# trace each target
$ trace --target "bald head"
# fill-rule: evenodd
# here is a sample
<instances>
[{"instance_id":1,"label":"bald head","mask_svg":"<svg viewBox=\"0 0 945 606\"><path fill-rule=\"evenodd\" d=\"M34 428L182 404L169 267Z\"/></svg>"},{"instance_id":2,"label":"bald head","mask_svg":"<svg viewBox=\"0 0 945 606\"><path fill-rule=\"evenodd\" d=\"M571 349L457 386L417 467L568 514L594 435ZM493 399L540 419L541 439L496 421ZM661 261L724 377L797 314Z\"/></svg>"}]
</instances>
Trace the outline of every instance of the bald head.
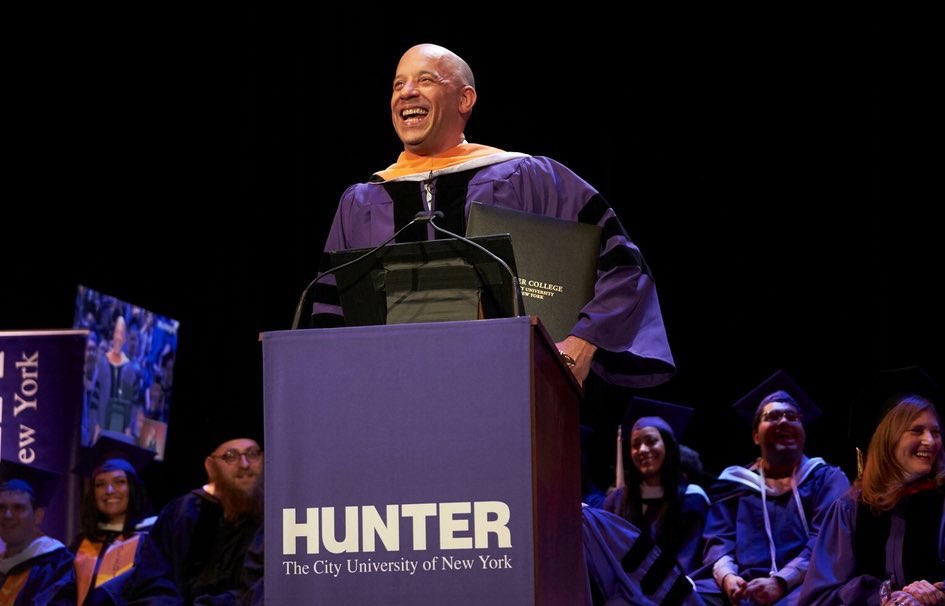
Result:
<instances>
[{"instance_id":1,"label":"bald head","mask_svg":"<svg viewBox=\"0 0 945 606\"><path fill-rule=\"evenodd\" d=\"M410 48L404 55L414 52L422 54L438 61L455 76L458 81L465 85L471 86L475 88L474 76L470 67L463 59L453 52L446 48L441 46L429 43L423 43Z\"/></svg>"},{"instance_id":2,"label":"bald head","mask_svg":"<svg viewBox=\"0 0 945 606\"><path fill-rule=\"evenodd\" d=\"M401 58L393 82L393 92L391 100L392 123L406 150L419 155L435 155L446 151L464 141L463 132L476 100L476 94L473 74L467 63L449 49L433 44L421 44L408 49Z\"/></svg>"}]
</instances>

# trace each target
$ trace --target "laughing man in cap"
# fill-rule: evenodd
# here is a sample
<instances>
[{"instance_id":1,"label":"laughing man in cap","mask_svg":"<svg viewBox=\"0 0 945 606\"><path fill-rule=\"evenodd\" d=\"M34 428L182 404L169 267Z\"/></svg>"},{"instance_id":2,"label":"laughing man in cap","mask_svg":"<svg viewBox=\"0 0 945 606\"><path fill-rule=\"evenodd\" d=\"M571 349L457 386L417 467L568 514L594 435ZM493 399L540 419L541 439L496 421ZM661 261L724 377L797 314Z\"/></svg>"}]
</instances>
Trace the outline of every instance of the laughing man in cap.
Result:
<instances>
[{"instance_id":1,"label":"laughing man in cap","mask_svg":"<svg viewBox=\"0 0 945 606\"><path fill-rule=\"evenodd\" d=\"M702 569L696 574L698 590L707 604L742 603L796 605L819 527L827 508L849 488L849 481L838 467L827 465L822 458L809 458L804 453L806 434L804 424L819 414L817 407L785 373L779 371L735 405L736 411L752 421L752 437L761 452L761 457L747 467L733 466L724 470L711 494L712 500L704 535L706 542Z\"/></svg>"},{"instance_id":2,"label":"laughing man in cap","mask_svg":"<svg viewBox=\"0 0 945 606\"><path fill-rule=\"evenodd\" d=\"M72 555L60 541L44 535L40 527L44 514L46 504L41 483L28 476L8 478L0 483L0 537L6 548L0 556L0 604L17 606L22 605L74 605L76 601L76 589Z\"/></svg>"},{"instance_id":3,"label":"laughing man in cap","mask_svg":"<svg viewBox=\"0 0 945 606\"><path fill-rule=\"evenodd\" d=\"M209 480L206 485L172 501L163 509L142 548L135 569L123 595L127 604L207 604L226 603L226 595L239 588L246 553L262 523L262 494L263 454L258 442L249 438L236 438L221 443L206 457L204 464Z\"/></svg>"}]
</instances>

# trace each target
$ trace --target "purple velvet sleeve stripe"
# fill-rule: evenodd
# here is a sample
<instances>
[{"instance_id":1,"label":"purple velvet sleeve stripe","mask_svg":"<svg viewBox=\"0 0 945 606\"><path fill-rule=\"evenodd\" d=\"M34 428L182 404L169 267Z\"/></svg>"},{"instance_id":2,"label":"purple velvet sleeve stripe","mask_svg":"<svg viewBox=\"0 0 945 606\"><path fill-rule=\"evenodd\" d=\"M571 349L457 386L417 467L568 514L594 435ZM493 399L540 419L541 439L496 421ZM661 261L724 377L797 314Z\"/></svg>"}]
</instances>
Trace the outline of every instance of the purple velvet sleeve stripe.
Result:
<instances>
[{"instance_id":1,"label":"purple velvet sleeve stripe","mask_svg":"<svg viewBox=\"0 0 945 606\"><path fill-rule=\"evenodd\" d=\"M630 239L624 227L618 218L614 214L610 214L602 224L599 222L596 224L601 225L602 231L602 237L604 241L608 240L615 237L630 241Z\"/></svg>"},{"instance_id":2,"label":"purple velvet sleeve stripe","mask_svg":"<svg viewBox=\"0 0 945 606\"><path fill-rule=\"evenodd\" d=\"M614 217L611 207L599 193L594 193L577 214L577 220L583 223L599 225L609 217L606 216Z\"/></svg>"},{"instance_id":3,"label":"purple velvet sleeve stripe","mask_svg":"<svg viewBox=\"0 0 945 606\"><path fill-rule=\"evenodd\" d=\"M325 284L320 282L314 286L314 300L320 303L327 305L340 306L340 303L337 288L335 284Z\"/></svg>"},{"instance_id":4,"label":"purple velvet sleeve stripe","mask_svg":"<svg viewBox=\"0 0 945 606\"><path fill-rule=\"evenodd\" d=\"M610 249L602 255L598 263L598 270L606 271L619 265L636 266L642 267L643 273L649 274L650 270L638 249L633 246L625 229L604 198L599 194L594 194L578 214L578 221L585 223L600 225L602 229L602 249Z\"/></svg>"},{"instance_id":5,"label":"purple velvet sleeve stripe","mask_svg":"<svg viewBox=\"0 0 945 606\"><path fill-rule=\"evenodd\" d=\"M625 245L619 245L614 247L606 253L601 256L598 261L598 271L608 271L620 266L640 266L644 273L649 273L645 268L644 262L640 253L635 249Z\"/></svg>"},{"instance_id":6,"label":"purple velvet sleeve stripe","mask_svg":"<svg viewBox=\"0 0 945 606\"><path fill-rule=\"evenodd\" d=\"M320 313L316 313L312 316L311 327L318 328L337 328L345 326L343 316L340 314L325 312Z\"/></svg>"},{"instance_id":7,"label":"purple velvet sleeve stripe","mask_svg":"<svg viewBox=\"0 0 945 606\"><path fill-rule=\"evenodd\" d=\"M607 376L603 378L614 380L619 376L640 378L633 384L639 387L646 387L658 385L670 379L675 371L674 366L662 360L637 356L627 352L615 353L599 349L595 355L595 359L600 363L602 367L607 369Z\"/></svg>"}]
</instances>

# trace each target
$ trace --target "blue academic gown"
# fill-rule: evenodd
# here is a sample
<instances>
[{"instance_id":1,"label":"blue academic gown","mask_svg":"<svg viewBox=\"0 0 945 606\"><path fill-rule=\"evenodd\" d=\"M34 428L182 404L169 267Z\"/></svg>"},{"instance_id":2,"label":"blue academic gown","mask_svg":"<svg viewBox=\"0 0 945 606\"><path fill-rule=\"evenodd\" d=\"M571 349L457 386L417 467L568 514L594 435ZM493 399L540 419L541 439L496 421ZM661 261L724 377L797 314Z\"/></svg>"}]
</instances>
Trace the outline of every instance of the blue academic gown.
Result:
<instances>
[{"instance_id":1,"label":"blue academic gown","mask_svg":"<svg viewBox=\"0 0 945 606\"><path fill-rule=\"evenodd\" d=\"M28 569L29 575L12 605L17 606L75 606L77 598L73 559L73 554L60 542L49 537L41 536L31 546L41 547L40 554L25 560L8 568L4 560L0 560L0 588L4 585L9 577Z\"/></svg>"},{"instance_id":2,"label":"blue academic gown","mask_svg":"<svg viewBox=\"0 0 945 606\"><path fill-rule=\"evenodd\" d=\"M698 485L688 484L682 489L681 505L677 519L666 518L652 522L648 529L650 537L664 550L674 555L682 571L687 573L698 569L702 562L702 539L709 503L705 493ZM603 509L619 515L625 488L618 488L609 495L604 502ZM664 532L664 528L673 528L671 533ZM667 536L672 535L672 542Z\"/></svg>"},{"instance_id":3,"label":"blue academic gown","mask_svg":"<svg viewBox=\"0 0 945 606\"><path fill-rule=\"evenodd\" d=\"M753 465L749 468L732 467L725 469L710 492L711 502L704 535L706 542L702 568L693 574L700 594L720 594L721 590L712 574L712 567L723 556L732 557L739 575L747 581L770 575L772 567L769 539L765 529L760 481ZM780 495L765 495L775 549L777 573L787 584L788 594L776 603L780 606L792 606L798 603L801 584L807 571L813 544L827 510L849 487L849 481L838 467L827 465L821 458L805 459L796 475L797 489L803 508L804 523L801 519L792 490Z\"/></svg>"},{"instance_id":4,"label":"blue academic gown","mask_svg":"<svg viewBox=\"0 0 945 606\"><path fill-rule=\"evenodd\" d=\"M264 606L264 529L260 526L245 556L239 588L230 590L222 594L201 596L195 600L194 606Z\"/></svg>"},{"instance_id":5,"label":"blue academic gown","mask_svg":"<svg viewBox=\"0 0 945 606\"><path fill-rule=\"evenodd\" d=\"M645 606L665 604L700 606L704 603L695 591L691 582L681 571L671 555L661 553L658 547L630 523L621 517L599 509L584 506L582 530L589 582L587 603L596 606Z\"/></svg>"},{"instance_id":6,"label":"blue academic gown","mask_svg":"<svg viewBox=\"0 0 945 606\"><path fill-rule=\"evenodd\" d=\"M213 603L213 597L239 587L246 554L260 525L258 521L248 518L232 523L224 521L222 508L217 500L201 489L197 489L172 501L163 509L149 534L142 543L134 570L123 588L122 598L126 604L146 604L150 606L173 606L196 603Z\"/></svg>"}]
</instances>

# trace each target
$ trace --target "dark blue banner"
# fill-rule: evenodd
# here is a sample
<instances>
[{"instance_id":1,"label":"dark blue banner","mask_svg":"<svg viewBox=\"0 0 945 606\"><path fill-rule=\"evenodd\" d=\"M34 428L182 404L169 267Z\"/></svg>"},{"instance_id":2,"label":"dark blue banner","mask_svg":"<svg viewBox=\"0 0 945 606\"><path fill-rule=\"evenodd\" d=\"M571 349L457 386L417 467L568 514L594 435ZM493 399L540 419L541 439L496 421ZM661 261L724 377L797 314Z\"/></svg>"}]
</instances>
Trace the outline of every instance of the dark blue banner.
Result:
<instances>
[{"instance_id":1,"label":"dark blue banner","mask_svg":"<svg viewBox=\"0 0 945 606\"><path fill-rule=\"evenodd\" d=\"M34 331L0 332L0 458L5 461L60 474L43 526L49 534L67 543L72 540L71 517L68 512L73 511L76 480L71 473L78 445L80 415L83 402L82 371L87 330L64 330L60 331Z\"/></svg>"}]
</instances>

